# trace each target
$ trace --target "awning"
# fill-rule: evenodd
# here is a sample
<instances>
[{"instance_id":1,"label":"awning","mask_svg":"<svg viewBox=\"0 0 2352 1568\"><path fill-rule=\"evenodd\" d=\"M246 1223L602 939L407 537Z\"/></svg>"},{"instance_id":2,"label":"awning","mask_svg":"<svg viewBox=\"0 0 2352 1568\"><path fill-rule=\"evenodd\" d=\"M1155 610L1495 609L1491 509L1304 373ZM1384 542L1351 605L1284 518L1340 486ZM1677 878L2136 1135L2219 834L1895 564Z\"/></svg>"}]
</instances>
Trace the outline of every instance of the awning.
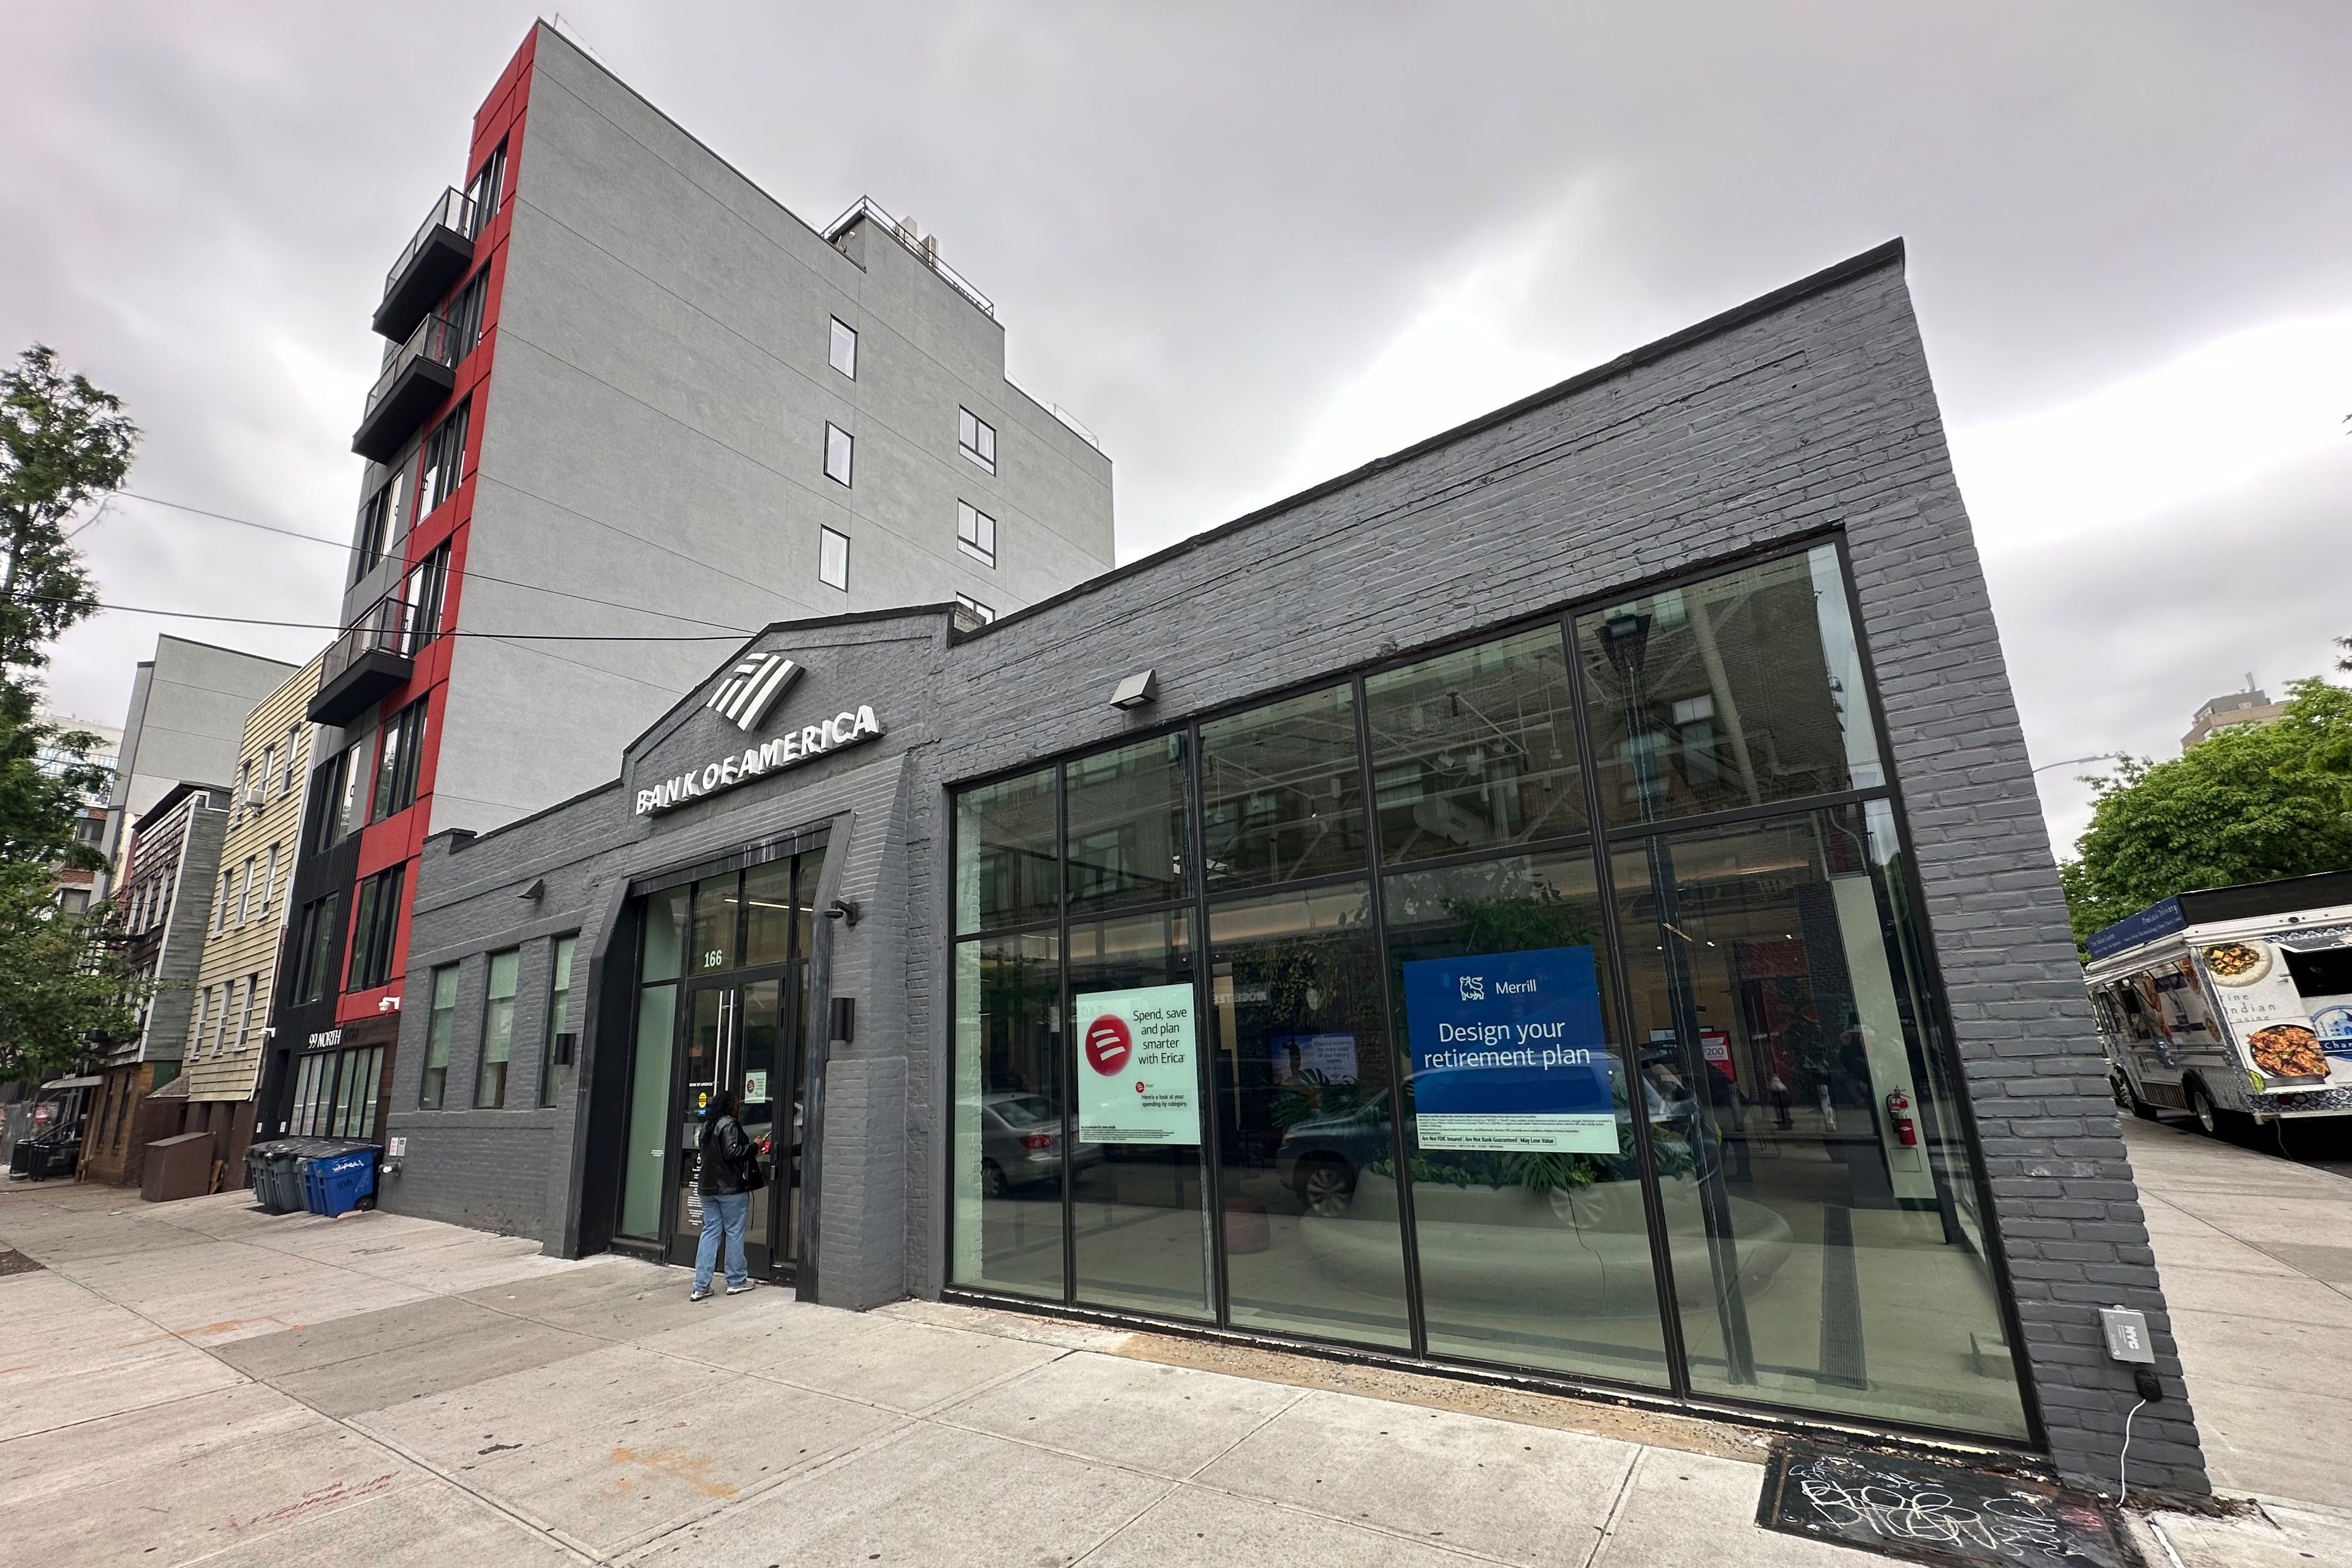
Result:
<instances>
[{"instance_id":1,"label":"awning","mask_svg":"<svg viewBox=\"0 0 2352 1568\"><path fill-rule=\"evenodd\" d=\"M40 1086L40 1092L100 1087L103 1079L95 1074L52 1080Z\"/></svg>"}]
</instances>

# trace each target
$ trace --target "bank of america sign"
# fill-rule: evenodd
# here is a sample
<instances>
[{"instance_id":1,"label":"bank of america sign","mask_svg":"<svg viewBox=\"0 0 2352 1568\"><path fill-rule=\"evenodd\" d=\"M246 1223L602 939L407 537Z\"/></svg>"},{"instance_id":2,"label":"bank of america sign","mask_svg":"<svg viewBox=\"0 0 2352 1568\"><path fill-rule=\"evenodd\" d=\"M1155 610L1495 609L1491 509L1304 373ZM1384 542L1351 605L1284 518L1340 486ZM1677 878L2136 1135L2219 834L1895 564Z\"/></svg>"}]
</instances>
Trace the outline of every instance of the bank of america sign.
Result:
<instances>
[{"instance_id":1,"label":"bank of america sign","mask_svg":"<svg viewBox=\"0 0 2352 1568\"><path fill-rule=\"evenodd\" d=\"M772 653L748 658L736 665L713 690L705 706L748 731L757 726L778 698L803 673L800 666L782 655Z\"/></svg>"},{"instance_id":2,"label":"bank of america sign","mask_svg":"<svg viewBox=\"0 0 2352 1568\"><path fill-rule=\"evenodd\" d=\"M872 707L862 704L802 726L772 733L744 749L635 792L635 814L654 815L882 734L883 729ZM748 733L761 728L780 698L803 670L793 659L773 653L748 658L728 670L716 683L705 707Z\"/></svg>"}]
</instances>

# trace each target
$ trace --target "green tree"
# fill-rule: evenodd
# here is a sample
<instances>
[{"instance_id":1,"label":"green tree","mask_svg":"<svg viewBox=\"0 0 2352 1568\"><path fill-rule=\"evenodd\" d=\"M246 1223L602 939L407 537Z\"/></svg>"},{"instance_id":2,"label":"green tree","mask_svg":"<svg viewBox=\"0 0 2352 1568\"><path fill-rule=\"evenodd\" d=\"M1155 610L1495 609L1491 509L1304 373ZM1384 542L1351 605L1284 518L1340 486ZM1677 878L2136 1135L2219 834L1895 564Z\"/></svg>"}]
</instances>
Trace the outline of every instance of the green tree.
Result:
<instances>
[{"instance_id":1,"label":"green tree","mask_svg":"<svg viewBox=\"0 0 2352 1568\"><path fill-rule=\"evenodd\" d=\"M108 785L107 771L88 760L98 737L41 722L37 677L57 636L97 609L96 592L66 526L78 510L121 484L140 435L116 397L58 368L54 352L37 343L0 375L0 1078L33 1079L70 1066L89 1054L91 1037L129 1031L142 988L122 957L112 910L102 905L77 916L59 909L54 881L60 867L98 868L102 858L74 836L81 806Z\"/></svg>"},{"instance_id":2,"label":"green tree","mask_svg":"<svg viewBox=\"0 0 2352 1568\"><path fill-rule=\"evenodd\" d=\"M2352 691L2313 679L2294 683L2285 713L2267 727L2221 731L2170 762L2127 758L2096 791L2091 826L2077 842L2078 858L2061 868L2076 942L2105 925L2181 891L2352 868L2352 776L2336 762L2352 753Z\"/></svg>"}]
</instances>

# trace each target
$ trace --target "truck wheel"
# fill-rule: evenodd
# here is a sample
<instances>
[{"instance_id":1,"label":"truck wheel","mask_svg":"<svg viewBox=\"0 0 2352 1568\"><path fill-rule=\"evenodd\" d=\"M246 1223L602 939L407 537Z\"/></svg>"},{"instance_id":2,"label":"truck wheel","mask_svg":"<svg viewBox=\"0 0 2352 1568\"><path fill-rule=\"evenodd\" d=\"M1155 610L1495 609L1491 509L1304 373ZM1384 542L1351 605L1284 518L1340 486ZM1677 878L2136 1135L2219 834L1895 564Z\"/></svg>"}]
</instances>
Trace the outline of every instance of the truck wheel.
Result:
<instances>
[{"instance_id":1,"label":"truck wheel","mask_svg":"<svg viewBox=\"0 0 2352 1568\"><path fill-rule=\"evenodd\" d=\"M2158 1120L2158 1109L2139 1096L2127 1078L2119 1075L2112 1080L2115 1095L2120 1106L2140 1119L2153 1121Z\"/></svg>"},{"instance_id":2,"label":"truck wheel","mask_svg":"<svg viewBox=\"0 0 2352 1568\"><path fill-rule=\"evenodd\" d=\"M2226 1138L2230 1127L2224 1113L2220 1110L2201 1082L2193 1081L2188 1086L2187 1096L2190 1111L2200 1130L2208 1135L2217 1138Z\"/></svg>"}]
</instances>

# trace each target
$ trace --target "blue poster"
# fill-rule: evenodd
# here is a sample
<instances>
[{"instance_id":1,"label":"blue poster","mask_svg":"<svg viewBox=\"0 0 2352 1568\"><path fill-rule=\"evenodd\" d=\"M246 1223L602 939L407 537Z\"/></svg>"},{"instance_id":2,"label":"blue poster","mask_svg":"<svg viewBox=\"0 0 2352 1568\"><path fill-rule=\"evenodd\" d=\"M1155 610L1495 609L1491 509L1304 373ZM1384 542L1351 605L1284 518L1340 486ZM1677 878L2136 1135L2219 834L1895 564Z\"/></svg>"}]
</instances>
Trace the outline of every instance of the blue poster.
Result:
<instances>
[{"instance_id":1,"label":"blue poster","mask_svg":"<svg viewBox=\"0 0 2352 1568\"><path fill-rule=\"evenodd\" d=\"M1425 1148L1618 1154L1620 1144L1592 947L1579 946L1406 963L1403 970L1418 1144Z\"/></svg>"}]
</instances>

